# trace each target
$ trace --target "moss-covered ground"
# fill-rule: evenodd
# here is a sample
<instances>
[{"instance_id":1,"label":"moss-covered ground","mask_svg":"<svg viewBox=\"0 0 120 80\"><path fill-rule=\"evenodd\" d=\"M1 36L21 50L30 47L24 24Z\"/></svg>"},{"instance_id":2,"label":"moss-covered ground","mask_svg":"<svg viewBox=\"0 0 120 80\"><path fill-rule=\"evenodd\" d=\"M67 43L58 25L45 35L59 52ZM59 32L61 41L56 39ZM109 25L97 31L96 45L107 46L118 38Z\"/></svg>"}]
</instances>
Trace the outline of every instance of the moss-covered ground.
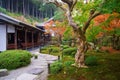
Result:
<instances>
[{"instance_id":1,"label":"moss-covered ground","mask_svg":"<svg viewBox=\"0 0 120 80\"><path fill-rule=\"evenodd\" d=\"M64 68L56 74L51 74L48 76L48 80L120 80L120 54L118 53L114 54L110 54L107 52L102 52L88 51L85 55L86 58L90 56L95 56L97 59L98 64L94 66L88 66L88 68L78 68L71 66L64 66ZM72 56L68 56L64 55L61 61L64 65L64 63L70 61L74 61L74 57ZM60 55L60 52L56 52L58 53L50 53L53 55ZM45 49L43 50L47 52Z\"/></svg>"}]
</instances>

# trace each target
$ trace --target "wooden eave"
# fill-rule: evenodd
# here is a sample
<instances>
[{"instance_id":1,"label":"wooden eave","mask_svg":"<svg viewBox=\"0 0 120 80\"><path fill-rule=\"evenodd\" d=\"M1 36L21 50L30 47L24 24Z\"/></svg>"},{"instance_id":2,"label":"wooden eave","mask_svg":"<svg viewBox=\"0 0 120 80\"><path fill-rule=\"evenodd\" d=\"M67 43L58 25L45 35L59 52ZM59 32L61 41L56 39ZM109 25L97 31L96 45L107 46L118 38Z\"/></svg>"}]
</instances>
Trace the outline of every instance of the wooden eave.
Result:
<instances>
[{"instance_id":1,"label":"wooden eave","mask_svg":"<svg viewBox=\"0 0 120 80\"><path fill-rule=\"evenodd\" d=\"M13 18L2 13L0 13L0 21L8 23L15 25L17 26L14 26L20 28L18 27L22 28L20 27L25 28L32 31L39 31L44 32L44 31L38 28L31 25L25 23L19 20Z\"/></svg>"}]
</instances>

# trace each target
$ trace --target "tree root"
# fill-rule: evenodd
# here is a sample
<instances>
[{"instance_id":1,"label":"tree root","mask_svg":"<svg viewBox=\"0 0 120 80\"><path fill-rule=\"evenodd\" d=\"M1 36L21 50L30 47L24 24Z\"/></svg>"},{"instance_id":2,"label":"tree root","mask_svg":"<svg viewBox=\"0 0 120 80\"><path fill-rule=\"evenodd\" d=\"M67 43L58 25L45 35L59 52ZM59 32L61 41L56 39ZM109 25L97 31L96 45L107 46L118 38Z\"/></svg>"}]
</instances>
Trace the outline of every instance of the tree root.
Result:
<instances>
[{"instance_id":1,"label":"tree root","mask_svg":"<svg viewBox=\"0 0 120 80\"><path fill-rule=\"evenodd\" d=\"M71 65L71 66L79 68L88 68L88 66L82 65L80 66L75 63Z\"/></svg>"}]
</instances>

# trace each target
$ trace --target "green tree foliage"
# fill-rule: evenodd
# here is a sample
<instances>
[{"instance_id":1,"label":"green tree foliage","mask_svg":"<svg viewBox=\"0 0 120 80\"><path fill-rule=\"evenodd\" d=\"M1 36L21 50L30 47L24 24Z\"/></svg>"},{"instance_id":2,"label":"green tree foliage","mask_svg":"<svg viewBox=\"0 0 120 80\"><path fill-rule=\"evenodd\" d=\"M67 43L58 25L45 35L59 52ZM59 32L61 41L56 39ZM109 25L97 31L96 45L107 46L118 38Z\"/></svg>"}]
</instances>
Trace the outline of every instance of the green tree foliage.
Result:
<instances>
[{"instance_id":1,"label":"green tree foliage","mask_svg":"<svg viewBox=\"0 0 120 80\"><path fill-rule=\"evenodd\" d=\"M88 17L91 15L89 15L91 10L96 10L96 7L97 9L100 3L100 0L95 1L97 0L94 1L96 2L90 2L87 4L83 3L83 1L78 1L73 11L73 18L76 23L81 27L83 27L85 23L88 19Z\"/></svg>"},{"instance_id":2,"label":"green tree foliage","mask_svg":"<svg viewBox=\"0 0 120 80\"><path fill-rule=\"evenodd\" d=\"M105 31L99 26L93 26L89 27L86 33L86 37L88 42L95 42L93 41L97 38L96 37L99 33Z\"/></svg>"},{"instance_id":3,"label":"green tree foliage","mask_svg":"<svg viewBox=\"0 0 120 80\"><path fill-rule=\"evenodd\" d=\"M120 13L120 1L118 0L102 0L104 1L102 5L99 9L100 10L104 13L109 13L116 12Z\"/></svg>"},{"instance_id":4,"label":"green tree foliage","mask_svg":"<svg viewBox=\"0 0 120 80\"><path fill-rule=\"evenodd\" d=\"M72 32L73 32L72 28L68 26L64 34L63 40L65 41L69 41L75 37L73 35L72 37Z\"/></svg>"},{"instance_id":5,"label":"green tree foliage","mask_svg":"<svg viewBox=\"0 0 120 80\"><path fill-rule=\"evenodd\" d=\"M89 3L85 4L84 5L83 1L78 1L74 9L73 13L73 17L76 23L82 28L87 20L90 14L91 9L92 10L95 10L101 12L101 14L109 13L110 14L114 12L116 12L120 13L120 7L119 7L120 5L119 0L95 0L94 2L90 1ZM109 23L113 18L114 20L114 16L111 16L110 18L98 26L91 25L93 24L93 20L90 24L91 24L86 33L87 42L88 41L94 41L96 39L96 35L100 32L101 32L105 31L100 27L102 26L109 25ZM119 34L119 32L117 28L116 30L111 33L114 33Z\"/></svg>"},{"instance_id":6,"label":"green tree foliage","mask_svg":"<svg viewBox=\"0 0 120 80\"><path fill-rule=\"evenodd\" d=\"M55 13L54 19L57 20L63 21L65 18L64 13L59 7Z\"/></svg>"}]
</instances>

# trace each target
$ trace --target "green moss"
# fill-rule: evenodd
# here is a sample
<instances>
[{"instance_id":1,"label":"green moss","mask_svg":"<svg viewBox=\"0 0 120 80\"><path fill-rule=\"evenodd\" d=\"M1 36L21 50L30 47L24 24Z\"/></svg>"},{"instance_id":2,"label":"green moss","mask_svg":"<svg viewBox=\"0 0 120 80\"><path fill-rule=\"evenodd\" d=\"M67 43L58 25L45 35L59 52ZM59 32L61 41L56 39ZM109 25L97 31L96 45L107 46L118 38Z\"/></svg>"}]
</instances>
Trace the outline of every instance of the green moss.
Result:
<instances>
[{"instance_id":1,"label":"green moss","mask_svg":"<svg viewBox=\"0 0 120 80\"><path fill-rule=\"evenodd\" d=\"M88 52L85 56L89 57L90 56L95 56L97 58L98 62L99 63L95 66L89 66L89 68L78 68L70 66L64 66L64 69L60 72L57 74L53 74L49 76L48 80L120 80L120 76L119 78L120 72L120 54L115 54L99 53L101 52L97 53L93 51ZM73 63L68 61L74 61L74 58L69 56L64 56L64 58L62 60L63 64L69 65L70 62L70 64Z\"/></svg>"},{"instance_id":2,"label":"green moss","mask_svg":"<svg viewBox=\"0 0 120 80\"><path fill-rule=\"evenodd\" d=\"M50 70L51 74L56 74L60 72L61 70L62 72L63 67L62 63L59 61L56 62L52 64L51 63Z\"/></svg>"}]
</instances>

